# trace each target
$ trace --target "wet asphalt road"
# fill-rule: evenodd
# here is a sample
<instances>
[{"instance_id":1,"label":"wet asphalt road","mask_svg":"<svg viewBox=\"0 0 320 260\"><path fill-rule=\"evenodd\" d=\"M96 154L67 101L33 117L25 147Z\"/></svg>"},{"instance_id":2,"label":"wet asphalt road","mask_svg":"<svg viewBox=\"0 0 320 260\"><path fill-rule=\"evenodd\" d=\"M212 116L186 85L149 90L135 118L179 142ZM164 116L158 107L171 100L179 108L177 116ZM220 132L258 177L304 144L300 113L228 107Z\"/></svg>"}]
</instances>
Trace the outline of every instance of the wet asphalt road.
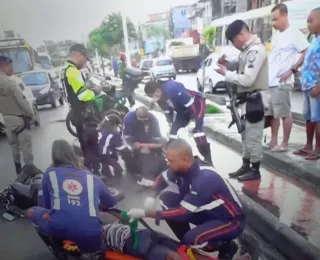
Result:
<instances>
[{"instance_id":1,"label":"wet asphalt road","mask_svg":"<svg viewBox=\"0 0 320 260\"><path fill-rule=\"evenodd\" d=\"M270 209L281 221L298 230L308 238L313 244L320 245L320 231L319 227L320 209L319 197L307 188L296 181L293 181L284 175L279 173L275 173L266 169L262 169L262 174L263 178L261 182L248 182L245 186L233 180L232 183L238 192L244 192L251 197L261 203L265 203L265 207ZM50 259L51 255L33 229L30 223L24 219L20 219L10 223L0 220L1 239L0 240L0 253L1 259L8 260L35 260ZM56 139L62 138L72 142L76 142L75 138L70 135L67 131L64 122L61 122L65 117L69 107L66 106L55 109L47 108L42 108L40 112L41 120L41 126L33 129L32 133L33 137L34 147L35 163L40 169L45 170L51 162L50 153L52 142ZM234 170L241 164L241 157L236 153L218 143L211 141L213 159L214 163L220 174L226 177L229 172ZM119 207L125 209L129 209L133 207L141 207L146 196L146 190L134 184L133 180L129 176L124 178L119 187L125 194L126 198L120 203ZM14 170L9 147L4 136L0 141L0 188L4 187L15 178ZM166 135L167 130L164 116L159 113L156 113L161 125L162 135ZM162 224L157 228L150 219L149 223L155 228L164 231L169 235L173 235L166 225ZM195 144L186 131L181 131L182 138L189 138L191 143ZM180 81L188 81L189 75L182 76Z\"/></svg>"}]
</instances>

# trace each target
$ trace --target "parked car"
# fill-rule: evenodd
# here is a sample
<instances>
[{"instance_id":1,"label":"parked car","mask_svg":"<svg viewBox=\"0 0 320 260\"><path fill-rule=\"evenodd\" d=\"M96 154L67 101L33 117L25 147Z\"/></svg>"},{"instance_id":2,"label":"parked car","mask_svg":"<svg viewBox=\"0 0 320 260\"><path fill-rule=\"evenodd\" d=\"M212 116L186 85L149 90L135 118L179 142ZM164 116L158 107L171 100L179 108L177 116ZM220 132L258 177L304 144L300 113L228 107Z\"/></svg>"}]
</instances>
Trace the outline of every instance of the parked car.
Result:
<instances>
[{"instance_id":1,"label":"parked car","mask_svg":"<svg viewBox=\"0 0 320 260\"><path fill-rule=\"evenodd\" d=\"M43 105L50 104L53 108L57 108L57 100L62 106L64 102L63 92L57 79L53 78L48 71L42 70L33 70L35 71L26 72L21 75L22 79L25 86L31 90L33 94L36 99L36 105Z\"/></svg>"},{"instance_id":2,"label":"parked car","mask_svg":"<svg viewBox=\"0 0 320 260\"><path fill-rule=\"evenodd\" d=\"M20 77L13 75L12 78L13 79L16 81L23 93L33 110L33 112L35 116L35 120L34 124L37 126L41 125L40 124L40 119L37 106L36 104L36 100L31 90L31 89L25 87L24 83L23 82ZM2 114L0 114L0 133L3 134L5 133L5 125L4 120Z\"/></svg>"},{"instance_id":3,"label":"parked car","mask_svg":"<svg viewBox=\"0 0 320 260\"><path fill-rule=\"evenodd\" d=\"M174 79L175 81L177 73L172 60L170 57L166 56L161 56L153 61L153 65L151 69L150 70L150 77L153 79L167 78Z\"/></svg>"},{"instance_id":4,"label":"parked car","mask_svg":"<svg viewBox=\"0 0 320 260\"><path fill-rule=\"evenodd\" d=\"M143 74L143 76L149 76L150 74L150 70L153 64L153 60L151 59L144 59L146 60L142 60L140 64L140 69L142 70Z\"/></svg>"}]
</instances>

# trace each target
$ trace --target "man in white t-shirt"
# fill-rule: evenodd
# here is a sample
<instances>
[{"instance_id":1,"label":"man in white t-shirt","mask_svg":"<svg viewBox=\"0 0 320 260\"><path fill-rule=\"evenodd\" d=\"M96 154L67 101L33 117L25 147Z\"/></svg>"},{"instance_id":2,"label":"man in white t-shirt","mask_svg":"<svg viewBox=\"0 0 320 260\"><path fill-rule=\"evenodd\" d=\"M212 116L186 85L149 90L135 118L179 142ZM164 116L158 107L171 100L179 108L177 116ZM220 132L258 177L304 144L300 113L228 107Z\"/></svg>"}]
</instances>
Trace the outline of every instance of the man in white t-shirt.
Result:
<instances>
[{"instance_id":1,"label":"man in white t-shirt","mask_svg":"<svg viewBox=\"0 0 320 260\"><path fill-rule=\"evenodd\" d=\"M305 52L309 45L308 41L304 35L300 30L289 25L288 16L288 9L286 5L281 3L275 6L272 10L272 23L275 30L277 30L274 35L271 42L271 51L269 57L269 84L271 92L271 103L270 110L271 114L274 118L271 125L271 137L270 148L274 151L287 151L288 147L288 143L292 127L293 122L291 114L291 94L294 83L294 75L302 64L303 62ZM278 133L280 125L280 118L283 122L283 139L282 144L278 146Z\"/></svg>"}]
</instances>

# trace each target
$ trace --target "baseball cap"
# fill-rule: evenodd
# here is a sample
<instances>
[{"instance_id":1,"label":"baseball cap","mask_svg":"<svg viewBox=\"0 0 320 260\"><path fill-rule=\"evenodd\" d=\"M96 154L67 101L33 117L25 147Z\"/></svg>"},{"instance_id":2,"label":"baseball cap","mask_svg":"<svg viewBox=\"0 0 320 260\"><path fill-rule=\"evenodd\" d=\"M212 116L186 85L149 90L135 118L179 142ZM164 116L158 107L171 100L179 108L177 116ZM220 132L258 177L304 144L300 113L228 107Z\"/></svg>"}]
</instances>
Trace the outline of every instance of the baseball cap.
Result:
<instances>
[{"instance_id":1,"label":"baseball cap","mask_svg":"<svg viewBox=\"0 0 320 260\"><path fill-rule=\"evenodd\" d=\"M87 60L90 60L87 53L86 47L82 44L77 44L73 45L70 49L70 52L78 52L85 56Z\"/></svg>"},{"instance_id":2,"label":"baseball cap","mask_svg":"<svg viewBox=\"0 0 320 260\"><path fill-rule=\"evenodd\" d=\"M227 29L225 34L227 39L228 40L232 42L237 35L238 35L245 27L248 31L249 29L246 23L242 20L236 20L230 24Z\"/></svg>"},{"instance_id":3,"label":"baseball cap","mask_svg":"<svg viewBox=\"0 0 320 260\"><path fill-rule=\"evenodd\" d=\"M0 56L0 65L6 65L12 63L12 59L8 57L4 56Z\"/></svg>"}]
</instances>

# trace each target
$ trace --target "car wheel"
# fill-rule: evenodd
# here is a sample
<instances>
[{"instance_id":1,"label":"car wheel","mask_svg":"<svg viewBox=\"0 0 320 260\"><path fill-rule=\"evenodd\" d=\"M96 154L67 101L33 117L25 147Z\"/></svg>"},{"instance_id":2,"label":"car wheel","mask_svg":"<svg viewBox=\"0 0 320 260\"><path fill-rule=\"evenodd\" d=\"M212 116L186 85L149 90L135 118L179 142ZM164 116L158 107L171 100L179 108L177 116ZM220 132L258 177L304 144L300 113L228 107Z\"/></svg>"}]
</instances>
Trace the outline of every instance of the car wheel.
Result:
<instances>
[{"instance_id":1,"label":"car wheel","mask_svg":"<svg viewBox=\"0 0 320 260\"><path fill-rule=\"evenodd\" d=\"M39 126L40 124L40 117L38 111L38 109L36 105L34 105L33 110L35 116L35 120L34 124L35 126Z\"/></svg>"},{"instance_id":2,"label":"car wheel","mask_svg":"<svg viewBox=\"0 0 320 260\"><path fill-rule=\"evenodd\" d=\"M210 89L212 92L213 93L217 90L214 88L212 80L210 78L209 83Z\"/></svg>"},{"instance_id":3,"label":"car wheel","mask_svg":"<svg viewBox=\"0 0 320 260\"><path fill-rule=\"evenodd\" d=\"M175 76L171 78L174 80L176 80L176 76Z\"/></svg>"},{"instance_id":4,"label":"car wheel","mask_svg":"<svg viewBox=\"0 0 320 260\"><path fill-rule=\"evenodd\" d=\"M198 78L197 81L197 87L198 91L202 92L202 87L200 82Z\"/></svg>"},{"instance_id":5,"label":"car wheel","mask_svg":"<svg viewBox=\"0 0 320 260\"><path fill-rule=\"evenodd\" d=\"M59 99L59 103L62 107L64 104L64 99L62 95L61 94L61 98Z\"/></svg>"},{"instance_id":6,"label":"car wheel","mask_svg":"<svg viewBox=\"0 0 320 260\"><path fill-rule=\"evenodd\" d=\"M52 96L52 103L51 104L52 108L56 108L57 106L56 101Z\"/></svg>"}]
</instances>

